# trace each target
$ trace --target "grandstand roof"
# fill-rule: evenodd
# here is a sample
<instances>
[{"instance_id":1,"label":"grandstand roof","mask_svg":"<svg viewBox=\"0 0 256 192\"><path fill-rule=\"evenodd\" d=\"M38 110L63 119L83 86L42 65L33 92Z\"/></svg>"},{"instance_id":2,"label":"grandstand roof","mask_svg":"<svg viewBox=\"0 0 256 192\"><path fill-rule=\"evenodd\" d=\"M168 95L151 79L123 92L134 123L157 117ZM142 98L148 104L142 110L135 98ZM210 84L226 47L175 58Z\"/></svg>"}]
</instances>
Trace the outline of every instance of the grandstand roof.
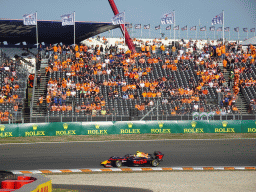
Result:
<instances>
[{"instance_id":1,"label":"grandstand roof","mask_svg":"<svg viewBox=\"0 0 256 192\"><path fill-rule=\"evenodd\" d=\"M254 45L256 45L256 36L253 37L247 40L242 42L241 44L245 46L246 45L251 45L249 44Z\"/></svg>"},{"instance_id":2,"label":"grandstand roof","mask_svg":"<svg viewBox=\"0 0 256 192\"><path fill-rule=\"evenodd\" d=\"M25 41L28 44L36 44L36 26L27 26L23 25L23 20L21 19L18 20L0 19L0 42L7 41L8 44L15 44L20 43ZM66 26L62 26L61 21L42 20L38 20L38 37L39 43L43 42L46 44L52 44L61 42L65 44L73 44L74 40L74 26L72 25ZM120 27L117 25L113 25L109 22L101 23L103 22L88 22L80 21L75 22L76 38L76 42L80 42L85 39L115 28Z\"/></svg>"}]
</instances>

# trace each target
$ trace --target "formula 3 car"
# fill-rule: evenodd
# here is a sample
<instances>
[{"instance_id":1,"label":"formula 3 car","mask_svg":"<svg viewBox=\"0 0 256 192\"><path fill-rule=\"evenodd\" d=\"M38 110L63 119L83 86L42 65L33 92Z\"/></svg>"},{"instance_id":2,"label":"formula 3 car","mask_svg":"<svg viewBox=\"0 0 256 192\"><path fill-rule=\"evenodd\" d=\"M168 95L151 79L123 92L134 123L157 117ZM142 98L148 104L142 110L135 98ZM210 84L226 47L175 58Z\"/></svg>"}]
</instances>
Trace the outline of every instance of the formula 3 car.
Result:
<instances>
[{"instance_id":1,"label":"formula 3 car","mask_svg":"<svg viewBox=\"0 0 256 192\"><path fill-rule=\"evenodd\" d=\"M115 167L119 168L123 166L135 166L146 165L150 165L156 168L163 159L164 154L163 154L159 151L155 151L153 155L145 153L140 152L139 151L140 155L138 155L138 151L136 155L130 154L126 154L125 156L121 157L112 156L107 160L101 162L101 166L102 165L105 167Z\"/></svg>"}]
</instances>

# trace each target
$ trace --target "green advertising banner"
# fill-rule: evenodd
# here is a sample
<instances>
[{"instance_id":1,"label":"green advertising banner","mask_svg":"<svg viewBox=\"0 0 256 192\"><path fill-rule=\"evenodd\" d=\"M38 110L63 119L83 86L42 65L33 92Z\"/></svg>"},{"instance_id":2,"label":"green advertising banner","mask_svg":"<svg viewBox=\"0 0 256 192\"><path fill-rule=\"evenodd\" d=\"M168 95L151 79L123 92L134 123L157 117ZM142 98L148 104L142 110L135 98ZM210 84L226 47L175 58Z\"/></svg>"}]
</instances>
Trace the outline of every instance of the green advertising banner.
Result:
<instances>
[{"instance_id":1,"label":"green advertising banner","mask_svg":"<svg viewBox=\"0 0 256 192\"><path fill-rule=\"evenodd\" d=\"M4 124L6 125L0 124L0 137L19 137L19 129L17 125L15 124Z\"/></svg>"},{"instance_id":2,"label":"green advertising banner","mask_svg":"<svg viewBox=\"0 0 256 192\"><path fill-rule=\"evenodd\" d=\"M241 123L241 133L256 133L256 121L254 120L243 120Z\"/></svg>"},{"instance_id":3,"label":"green advertising banner","mask_svg":"<svg viewBox=\"0 0 256 192\"><path fill-rule=\"evenodd\" d=\"M83 122L81 123L82 135L101 135L116 134L120 134L115 130L114 123L115 122Z\"/></svg>"},{"instance_id":4,"label":"green advertising banner","mask_svg":"<svg viewBox=\"0 0 256 192\"><path fill-rule=\"evenodd\" d=\"M45 123L9 124L0 124L0 137L20 137L43 136L52 136L75 135L98 135L121 134L143 134L147 133L154 134L161 134L184 133L256 133L256 121L252 120L244 120L242 121L238 120L216 121L200 120L202 121L120 121L114 122L110 121L106 122L75 122L65 123L61 122Z\"/></svg>"},{"instance_id":5,"label":"green advertising banner","mask_svg":"<svg viewBox=\"0 0 256 192\"><path fill-rule=\"evenodd\" d=\"M146 126L145 121L118 121L114 123L114 126L117 132L117 134L138 134L149 133Z\"/></svg>"},{"instance_id":6,"label":"green advertising banner","mask_svg":"<svg viewBox=\"0 0 256 192\"><path fill-rule=\"evenodd\" d=\"M58 122L53 122L55 123L50 123L48 127L48 135L50 136L54 136L71 135L81 135L81 123L79 122L72 122L68 123Z\"/></svg>"},{"instance_id":7,"label":"green advertising banner","mask_svg":"<svg viewBox=\"0 0 256 192\"><path fill-rule=\"evenodd\" d=\"M38 124L32 123L27 123L25 124L17 124L17 125L19 129L19 136L22 137L41 136L49 136L49 127L50 123L42 123Z\"/></svg>"},{"instance_id":8,"label":"green advertising banner","mask_svg":"<svg viewBox=\"0 0 256 192\"><path fill-rule=\"evenodd\" d=\"M228 120L226 121L209 121L208 126L210 128L210 132L208 133L241 133L241 121L239 120Z\"/></svg>"}]
</instances>

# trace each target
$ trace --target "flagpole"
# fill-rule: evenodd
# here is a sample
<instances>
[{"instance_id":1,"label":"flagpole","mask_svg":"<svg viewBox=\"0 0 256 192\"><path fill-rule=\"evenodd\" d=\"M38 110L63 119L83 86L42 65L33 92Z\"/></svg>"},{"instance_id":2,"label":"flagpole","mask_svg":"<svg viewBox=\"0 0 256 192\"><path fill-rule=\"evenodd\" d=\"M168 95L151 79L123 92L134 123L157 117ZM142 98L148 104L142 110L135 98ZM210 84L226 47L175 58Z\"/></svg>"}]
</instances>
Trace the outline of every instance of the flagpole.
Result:
<instances>
[{"instance_id":1,"label":"flagpole","mask_svg":"<svg viewBox=\"0 0 256 192\"><path fill-rule=\"evenodd\" d=\"M74 47L75 45L75 10L74 12Z\"/></svg>"},{"instance_id":2,"label":"flagpole","mask_svg":"<svg viewBox=\"0 0 256 192\"><path fill-rule=\"evenodd\" d=\"M199 32L198 37L200 40L200 18L199 21Z\"/></svg>"},{"instance_id":3,"label":"flagpole","mask_svg":"<svg viewBox=\"0 0 256 192\"><path fill-rule=\"evenodd\" d=\"M197 39L197 27L195 31L196 31L196 41Z\"/></svg>"},{"instance_id":4,"label":"flagpole","mask_svg":"<svg viewBox=\"0 0 256 192\"><path fill-rule=\"evenodd\" d=\"M229 30L229 42L230 40L230 28Z\"/></svg>"},{"instance_id":5,"label":"flagpole","mask_svg":"<svg viewBox=\"0 0 256 192\"><path fill-rule=\"evenodd\" d=\"M133 38L134 37L133 34L133 23L132 26L132 32L131 37Z\"/></svg>"},{"instance_id":6,"label":"flagpole","mask_svg":"<svg viewBox=\"0 0 256 192\"><path fill-rule=\"evenodd\" d=\"M36 12L36 36L37 48L37 52L38 50L38 28L37 15L37 10Z\"/></svg>"},{"instance_id":7,"label":"flagpole","mask_svg":"<svg viewBox=\"0 0 256 192\"><path fill-rule=\"evenodd\" d=\"M171 27L170 29L170 40L171 38Z\"/></svg>"},{"instance_id":8,"label":"flagpole","mask_svg":"<svg viewBox=\"0 0 256 192\"><path fill-rule=\"evenodd\" d=\"M248 38L248 28L247 30L247 40Z\"/></svg>"},{"instance_id":9,"label":"flagpole","mask_svg":"<svg viewBox=\"0 0 256 192\"><path fill-rule=\"evenodd\" d=\"M239 40L239 29L238 31L238 42Z\"/></svg>"},{"instance_id":10,"label":"flagpole","mask_svg":"<svg viewBox=\"0 0 256 192\"><path fill-rule=\"evenodd\" d=\"M149 26L149 40L150 38L150 24Z\"/></svg>"},{"instance_id":11,"label":"flagpole","mask_svg":"<svg viewBox=\"0 0 256 192\"><path fill-rule=\"evenodd\" d=\"M214 41L215 39L215 27L214 29Z\"/></svg>"},{"instance_id":12,"label":"flagpole","mask_svg":"<svg viewBox=\"0 0 256 192\"><path fill-rule=\"evenodd\" d=\"M125 30L126 32L125 25L125 9L124 12L124 25L123 29L124 33L124 44L123 44L125 47Z\"/></svg>"},{"instance_id":13,"label":"flagpole","mask_svg":"<svg viewBox=\"0 0 256 192\"><path fill-rule=\"evenodd\" d=\"M161 37L161 26L159 24L160 28L160 39Z\"/></svg>"},{"instance_id":14,"label":"flagpole","mask_svg":"<svg viewBox=\"0 0 256 192\"><path fill-rule=\"evenodd\" d=\"M205 40L206 38L206 25L205 27Z\"/></svg>"},{"instance_id":15,"label":"flagpole","mask_svg":"<svg viewBox=\"0 0 256 192\"><path fill-rule=\"evenodd\" d=\"M179 30L179 40L180 38L180 28Z\"/></svg>"},{"instance_id":16,"label":"flagpole","mask_svg":"<svg viewBox=\"0 0 256 192\"><path fill-rule=\"evenodd\" d=\"M188 38L188 27L186 27L187 29L187 40Z\"/></svg>"},{"instance_id":17,"label":"flagpole","mask_svg":"<svg viewBox=\"0 0 256 192\"><path fill-rule=\"evenodd\" d=\"M176 27L175 20L176 20L175 15L175 10L173 10L174 14L174 48L175 46L175 25Z\"/></svg>"},{"instance_id":18,"label":"flagpole","mask_svg":"<svg viewBox=\"0 0 256 192\"><path fill-rule=\"evenodd\" d=\"M142 25L140 23L141 27L141 40L142 38Z\"/></svg>"},{"instance_id":19,"label":"flagpole","mask_svg":"<svg viewBox=\"0 0 256 192\"><path fill-rule=\"evenodd\" d=\"M224 44L224 9L223 11L223 46Z\"/></svg>"}]
</instances>

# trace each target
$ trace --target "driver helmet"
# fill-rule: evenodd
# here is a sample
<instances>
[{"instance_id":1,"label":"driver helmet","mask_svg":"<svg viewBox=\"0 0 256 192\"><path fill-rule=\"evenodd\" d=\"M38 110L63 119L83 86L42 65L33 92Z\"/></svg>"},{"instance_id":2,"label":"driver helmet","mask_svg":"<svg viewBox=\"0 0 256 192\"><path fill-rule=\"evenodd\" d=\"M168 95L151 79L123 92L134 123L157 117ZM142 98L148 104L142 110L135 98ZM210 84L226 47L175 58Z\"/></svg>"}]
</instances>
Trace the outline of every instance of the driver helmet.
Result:
<instances>
[{"instance_id":1,"label":"driver helmet","mask_svg":"<svg viewBox=\"0 0 256 192\"><path fill-rule=\"evenodd\" d=\"M140 153L140 151L137 151L137 153Z\"/></svg>"}]
</instances>

